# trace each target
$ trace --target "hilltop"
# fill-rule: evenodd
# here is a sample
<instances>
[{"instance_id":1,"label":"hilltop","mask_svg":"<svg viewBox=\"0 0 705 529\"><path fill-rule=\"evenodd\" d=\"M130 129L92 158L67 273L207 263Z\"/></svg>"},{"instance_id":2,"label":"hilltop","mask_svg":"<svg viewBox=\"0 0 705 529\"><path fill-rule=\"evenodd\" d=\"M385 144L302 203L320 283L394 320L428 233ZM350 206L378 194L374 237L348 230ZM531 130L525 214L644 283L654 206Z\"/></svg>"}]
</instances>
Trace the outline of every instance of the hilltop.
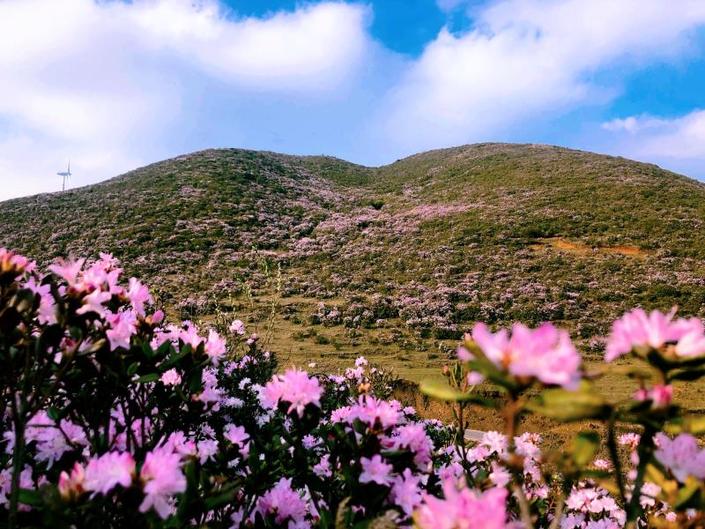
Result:
<instances>
[{"instance_id":1,"label":"hilltop","mask_svg":"<svg viewBox=\"0 0 705 529\"><path fill-rule=\"evenodd\" d=\"M93 255L107 250L123 260L128 272L157 285L159 301L179 317L207 320L224 311L246 316L251 327L261 326L274 303L277 316L271 346L285 359L299 363L315 361L324 369L363 354L393 366L400 374L414 378L437 372L458 338L475 319L499 325L519 320L532 324L549 319L570 329L588 358L595 358L610 321L632 306L667 309L677 305L684 314L704 316L705 284L705 185L651 165L619 158L541 145L480 144L420 153L383 167L367 168L330 157L305 157L231 149L202 151L153 164L102 183L61 193L22 198L0 203L0 244L47 261L61 255Z\"/></svg>"}]
</instances>

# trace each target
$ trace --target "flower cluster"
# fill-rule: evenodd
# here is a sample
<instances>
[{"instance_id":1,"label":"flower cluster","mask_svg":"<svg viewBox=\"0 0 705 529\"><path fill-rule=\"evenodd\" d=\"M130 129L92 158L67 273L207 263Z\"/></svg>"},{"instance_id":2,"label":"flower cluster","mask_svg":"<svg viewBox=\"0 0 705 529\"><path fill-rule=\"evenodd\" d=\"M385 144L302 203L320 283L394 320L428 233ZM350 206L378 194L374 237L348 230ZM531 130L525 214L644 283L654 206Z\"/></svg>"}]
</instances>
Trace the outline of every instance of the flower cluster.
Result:
<instances>
[{"instance_id":1,"label":"flower cluster","mask_svg":"<svg viewBox=\"0 0 705 529\"><path fill-rule=\"evenodd\" d=\"M616 322L608 342L608 359L630 354L643 365L633 399L613 403L593 389L592 378L567 333L548 323L533 329L520 324L495 332L478 323L458 351L458 362L446 368L447 382L422 385L426 395L445 401L454 412L454 425L420 417L416 410L395 399L390 374L361 357L339 374L315 374L293 367L279 371L275 354L262 350L241 319L221 326L224 335L190 321L170 325L146 286L133 277L124 282L119 262L105 253L95 262L80 260L56 262L43 274L31 260L0 248L0 407L0 522L12 528L34 526L276 528L289 529L378 526L505 529L516 528L605 529L654 525L662 527L700 527L705 521L705 453L696 436L703 432L702 420L679 409L672 389L675 382L694 380L705 374L705 332L699 320L675 319L673 314L633 312ZM560 453L542 449L542 435L520 431L523 417L536 413L558 421L603 421L608 434L604 440L593 430L580 432ZM465 437L477 406L490 408L504 419L506 429ZM631 433L617 435L616 428L627 427ZM603 449L611 460L598 457Z\"/></svg>"}]
</instances>

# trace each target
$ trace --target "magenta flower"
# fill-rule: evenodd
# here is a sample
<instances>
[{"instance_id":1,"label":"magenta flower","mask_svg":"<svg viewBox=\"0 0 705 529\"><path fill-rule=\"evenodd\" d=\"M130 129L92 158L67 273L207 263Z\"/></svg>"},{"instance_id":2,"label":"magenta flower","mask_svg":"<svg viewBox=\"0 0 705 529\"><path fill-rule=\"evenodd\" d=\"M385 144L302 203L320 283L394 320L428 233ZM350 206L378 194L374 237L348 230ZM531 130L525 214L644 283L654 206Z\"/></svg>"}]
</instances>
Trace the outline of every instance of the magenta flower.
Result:
<instances>
[{"instance_id":1,"label":"magenta flower","mask_svg":"<svg viewBox=\"0 0 705 529\"><path fill-rule=\"evenodd\" d=\"M383 441L385 447L394 450L408 450L414 453L414 462L418 468L422 468L428 465L431 461L431 457L433 449L433 444L431 440L428 436L422 424L418 423L410 423L396 429L393 436Z\"/></svg>"},{"instance_id":2,"label":"magenta flower","mask_svg":"<svg viewBox=\"0 0 705 529\"><path fill-rule=\"evenodd\" d=\"M117 485L127 488L131 486L135 471L135 461L130 453L109 452L99 457L90 459L85 469L85 474L83 482L83 487L86 491L93 492L94 495L99 493L105 495Z\"/></svg>"},{"instance_id":3,"label":"magenta flower","mask_svg":"<svg viewBox=\"0 0 705 529\"><path fill-rule=\"evenodd\" d=\"M160 381L166 386L172 385L176 385L180 384L182 380L180 375L176 369L173 368L165 372L164 372L160 378Z\"/></svg>"},{"instance_id":4,"label":"magenta flower","mask_svg":"<svg viewBox=\"0 0 705 529\"><path fill-rule=\"evenodd\" d=\"M320 407L320 400L322 393L322 389L317 378L311 377L304 371L293 368L286 371L284 375L275 375L269 383L262 389L261 398L263 406L274 410L280 402L289 403L288 413L292 413L295 409L299 417L303 416L305 407L310 404Z\"/></svg>"},{"instance_id":5,"label":"magenta flower","mask_svg":"<svg viewBox=\"0 0 705 529\"><path fill-rule=\"evenodd\" d=\"M140 478L144 484L143 489L145 497L139 508L139 512L146 512L153 507L163 520L173 513L173 496L186 490L187 483L182 471L180 455L172 450L170 446L162 446L147 454L140 473Z\"/></svg>"},{"instance_id":6,"label":"magenta flower","mask_svg":"<svg viewBox=\"0 0 705 529\"><path fill-rule=\"evenodd\" d=\"M417 507L421 504L422 496L419 487L421 480L420 476L415 476L410 469L406 468L401 476L397 476L393 479L392 486L390 493L390 499L403 510L409 517Z\"/></svg>"},{"instance_id":7,"label":"magenta flower","mask_svg":"<svg viewBox=\"0 0 705 529\"><path fill-rule=\"evenodd\" d=\"M535 378L545 384L562 386L570 389L575 388L580 380L581 358L571 341L567 332L558 329L548 322L535 329L531 329L521 324L515 324L512 328L511 336L504 328L493 335L484 323L477 323L472 330L472 339L480 348L488 359L498 367L505 369L513 376Z\"/></svg>"},{"instance_id":8,"label":"magenta flower","mask_svg":"<svg viewBox=\"0 0 705 529\"><path fill-rule=\"evenodd\" d=\"M226 353L226 343L224 339L218 335L218 333L211 329L210 331L204 347L205 352L211 360L212 364L217 365L219 364L220 360Z\"/></svg>"},{"instance_id":9,"label":"magenta flower","mask_svg":"<svg viewBox=\"0 0 705 529\"><path fill-rule=\"evenodd\" d=\"M689 434L681 434L672 440L663 433L658 433L656 439L659 448L655 452L656 459L669 469L675 478L683 484L690 475L698 479L705 479L705 449L700 449L696 438Z\"/></svg>"},{"instance_id":10,"label":"magenta flower","mask_svg":"<svg viewBox=\"0 0 705 529\"><path fill-rule=\"evenodd\" d=\"M141 316L145 316L145 304L151 304L153 301L149 289L138 280L133 277L129 279L129 286L126 295L130 302L134 311Z\"/></svg>"},{"instance_id":11,"label":"magenta flower","mask_svg":"<svg viewBox=\"0 0 705 529\"><path fill-rule=\"evenodd\" d=\"M362 468L362 472L359 479L360 483L368 483L373 482L382 485L389 485L391 482L391 478L390 474L393 468L391 464L385 463L379 454L375 454L372 458L361 457L360 461Z\"/></svg>"},{"instance_id":12,"label":"magenta flower","mask_svg":"<svg viewBox=\"0 0 705 529\"><path fill-rule=\"evenodd\" d=\"M705 353L705 330L701 320L694 318L685 319L681 318L674 320L675 310L665 314L659 311L655 310L648 314L643 309L636 309L626 314L613 323L606 349L605 360L610 362L634 349L646 348L659 349L669 344L673 344L675 355L682 357L700 356Z\"/></svg>"},{"instance_id":13,"label":"magenta flower","mask_svg":"<svg viewBox=\"0 0 705 529\"><path fill-rule=\"evenodd\" d=\"M303 524L308 511L308 507L307 503L298 492L291 487L291 478L281 478L274 487L257 500L256 510L263 516L273 515L277 524L284 524L287 520L296 524Z\"/></svg>"},{"instance_id":14,"label":"magenta flower","mask_svg":"<svg viewBox=\"0 0 705 529\"><path fill-rule=\"evenodd\" d=\"M345 410L346 411L338 416L343 420L351 423L356 419L366 424L371 428L381 428L385 430L398 424L402 417L398 401L385 401L374 397L370 395L361 395L357 404Z\"/></svg>"},{"instance_id":15,"label":"magenta flower","mask_svg":"<svg viewBox=\"0 0 705 529\"><path fill-rule=\"evenodd\" d=\"M662 409L670 405L673 397L673 387L669 385L658 384L649 390L645 388L640 388L634 395L635 400L639 401L652 400L652 409Z\"/></svg>"},{"instance_id":16,"label":"magenta flower","mask_svg":"<svg viewBox=\"0 0 705 529\"><path fill-rule=\"evenodd\" d=\"M74 286L77 280L78 275L85 262L85 259L80 259L76 261L70 261L60 260L48 267L49 270L57 276L65 280L69 286Z\"/></svg>"},{"instance_id":17,"label":"magenta flower","mask_svg":"<svg viewBox=\"0 0 705 529\"><path fill-rule=\"evenodd\" d=\"M111 351L121 347L129 350L131 337L136 333L136 316L131 310L118 312L117 314L108 314L106 319L110 326L110 329L106 331L106 335L110 343Z\"/></svg>"},{"instance_id":18,"label":"magenta flower","mask_svg":"<svg viewBox=\"0 0 705 529\"><path fill-rule=\"evenodd\" d=\"M230 332L238 336L243 336L245 333L245 327L244 323L240 320L236 319L230 324L229 328Z\"/></svg>"},{"instance_id":19,"label":"magenta flower","mask_svg":"<svg viewBox=\"0 0 705 529\"><path fill-rule=\"evenodd\" d=\"M459 490L454 481L446 480L443 486L445 498L440 499L424 493L423 503L414 514L414 520L419 529L456 529L460 528L485 529L504 529L508 527L506 506L507 494L506 489L494 488L482 493L477 492L464 487Z\"/></svg>"},{"instance_id":20,"label":"magenta flower","mask_svg":"<svg viewBox=\"0 0 705 529\"><path fill-rule=\"evenodd\" d=\"M83 298L83 306L76 311L77 314L85 314L90 312L94 312L102 317L105 314L106 310L104 304L110 300L112 296L109 292L105 292L99 289L95 289L95 290Z\"/></svg>"},{"instance_id":21,"label":"magenta flower","mask_svg":"<svg viewBox=\"0 0 705 529\"><path fill-rule=\"evenodd\" d=\"M70 474L63 470L60 474L58 484L58 489L61 496L65 499L78 496L84 492L85 470L79 463L75 463Z\"/></svg>"},{"instance_id":22,"label":"magenta flower","mask_svg":"<svg viewBox=\"0 0 705 529\"><path fill-rule=\"evenodd\" d=\"M224 435L225 439L234 444L244 447L247 442L250 438L246 431L244 427L232 424L228 424L225 428Z\"/></svg>"}]
</instances>

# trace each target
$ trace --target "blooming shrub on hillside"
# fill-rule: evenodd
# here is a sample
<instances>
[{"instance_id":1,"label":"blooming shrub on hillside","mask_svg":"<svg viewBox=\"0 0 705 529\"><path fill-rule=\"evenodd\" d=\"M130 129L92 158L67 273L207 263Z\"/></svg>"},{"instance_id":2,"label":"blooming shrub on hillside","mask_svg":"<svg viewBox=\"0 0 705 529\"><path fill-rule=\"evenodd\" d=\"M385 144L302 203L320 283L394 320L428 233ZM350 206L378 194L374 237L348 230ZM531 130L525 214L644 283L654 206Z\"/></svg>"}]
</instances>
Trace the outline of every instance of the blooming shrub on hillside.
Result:
<instances>
[{"instance_id":1,"label":"blooming shrub on hillside","mask_svg":"<svg viewBox=\"0 0 705 529\"><path fill-rule=\"evenodd\" d=\"M452 426L419 417L415 410L389 398L387 379L361 358L341 375L311 374L293 367L279 372L275 356L262 350L239 319L231 323L227 337L188 321L168 325L146 286L134 277L125 282L118 261L103 253L98 261L60 261L42 273L30 259L0 248L0 500L0 522L11 527L142 527L305 528L414 526L435 529L528 527L597 529L628 526L701 527L705 522L705 453L694 436L705 431L705 419L685 414L673 401L672 382L695 380L705 373L705 332L699 320L676 319L673 314L633 312L616 322L607 347L607 361L631 353L645 365L629 373L640 382L631 401L614 404L595 392L568 334L547 323L533 330L517 323L510 332L477 325L458 351L458 362L447 370L448 383L424 385L426 394L451 403L457 420ZM533 412L564 421L604 421L607 434L603 441L595 431L581 432L561 455L543 451L540 435L519 432L520 417ZM474 406L492 407L505 418L505 432L485 432L479 441L464 440ZM488 399L474 389L482 380L501 388L503 397ZM616 424L628 425L633 433L617 435ZM603 448L610 460L597 456Z\"/></svg>"}]
</instances>

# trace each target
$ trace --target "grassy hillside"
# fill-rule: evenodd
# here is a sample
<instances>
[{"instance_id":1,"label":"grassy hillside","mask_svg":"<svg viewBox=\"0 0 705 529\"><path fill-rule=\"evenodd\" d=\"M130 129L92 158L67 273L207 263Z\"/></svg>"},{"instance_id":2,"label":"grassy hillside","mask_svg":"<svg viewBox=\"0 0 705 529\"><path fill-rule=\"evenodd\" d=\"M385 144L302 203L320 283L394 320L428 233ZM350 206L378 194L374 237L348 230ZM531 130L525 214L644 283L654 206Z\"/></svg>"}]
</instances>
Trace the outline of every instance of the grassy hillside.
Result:
<instances>
[{"instance_id":1,"label":"grassy hillside","mask_svg":"<svg viewBox=\"0 0 705 529\"><path fill-rule=\"evenodd\" d=\"M93 255L106 250L123 259L129 272L148 279L167 308L181 317L207 320L220 310L247 316L251 327L261 327L274 303L277 317L270 346L292 362L316 362L326 369L361 354L393 366L400 374L414 379L437 372L463 331L476 319L499 325L518 320L533 323L549 319L570 328L589 359L597 358L609 321L635 305L667 309L676 304L683 313L704 316L705 284L705 185L651 165L556 147L525 145L483 144L421 153L381 168L366 168L328 157L296 157L240 150L209 150L154 164L101 184L57 194L0 202L0 243L45 260L66 254Z\"/></svg>"}]
</instances>

